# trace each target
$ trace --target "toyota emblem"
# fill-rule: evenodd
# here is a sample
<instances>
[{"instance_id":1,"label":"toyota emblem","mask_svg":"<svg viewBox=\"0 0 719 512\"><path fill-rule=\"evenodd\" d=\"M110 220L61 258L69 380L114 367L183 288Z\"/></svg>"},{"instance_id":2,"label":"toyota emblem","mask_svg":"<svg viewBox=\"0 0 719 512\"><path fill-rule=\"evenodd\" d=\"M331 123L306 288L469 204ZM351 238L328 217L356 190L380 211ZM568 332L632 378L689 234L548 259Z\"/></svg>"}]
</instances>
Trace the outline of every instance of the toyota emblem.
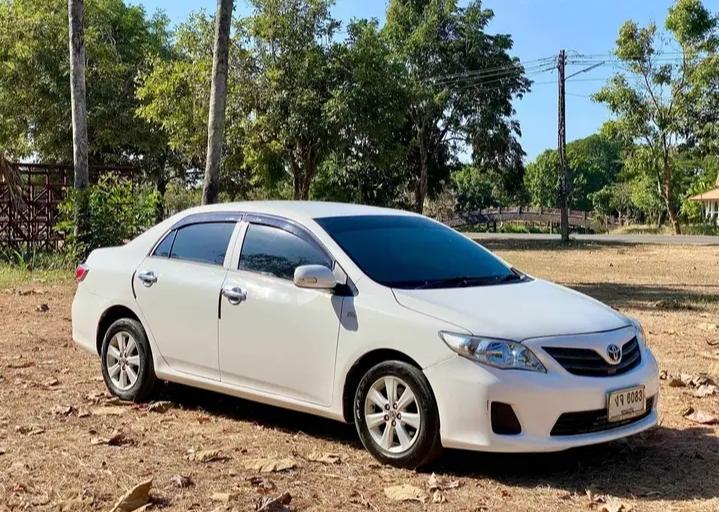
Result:
<instances>
[{"instance_id":1,"label":"toyota emblem","mask_svg":"<svg viewBox=\"0 0 719 512\"><path fill-rule=\"evenodd\" d=\"M607 354L612 364L617 364L621 361L622 353L621 348L614 344L612 344L607 347Z\"/></svg>"}]
</instances>

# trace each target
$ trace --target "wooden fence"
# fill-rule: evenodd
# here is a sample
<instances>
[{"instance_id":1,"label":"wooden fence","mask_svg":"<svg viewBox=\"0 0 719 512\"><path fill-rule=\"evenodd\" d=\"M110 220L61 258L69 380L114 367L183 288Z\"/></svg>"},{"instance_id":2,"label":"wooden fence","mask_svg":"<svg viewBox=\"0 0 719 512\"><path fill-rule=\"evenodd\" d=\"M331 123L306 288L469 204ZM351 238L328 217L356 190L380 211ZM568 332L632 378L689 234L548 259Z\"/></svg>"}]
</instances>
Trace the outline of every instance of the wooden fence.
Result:
<instances>
[{"instance_id":1,"label":"wooden fence","mask_svg":"<svg viewBox=\"0 0 719 512\"><path fill-rule=\"evenodd\" d=\"M50 250L57 249L61 244L64 237L53 229L59 219L58 205L65 199L67 190L73 185L73 167L69 165L19 163L10 163L20 178L21 197L16 202L13 198L7 183L0 176L0 251L9 249ZM133 179L139 174L135 168L117 166L92 166L90 170L90 182L96 182L101 173L114 172L125 175Z\"/></svg>"}]
</instances>

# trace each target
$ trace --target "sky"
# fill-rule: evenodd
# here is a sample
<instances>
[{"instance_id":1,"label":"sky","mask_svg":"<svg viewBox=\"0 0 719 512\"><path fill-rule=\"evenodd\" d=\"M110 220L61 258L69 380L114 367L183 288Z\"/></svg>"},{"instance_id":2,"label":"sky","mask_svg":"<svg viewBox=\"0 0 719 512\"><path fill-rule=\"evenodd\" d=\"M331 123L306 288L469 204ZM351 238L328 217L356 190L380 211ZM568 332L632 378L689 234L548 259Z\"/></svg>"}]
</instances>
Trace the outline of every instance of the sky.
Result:
<instances>
[{"instance_id":1,"label":"sky","mask_svg":"<svg viewBox=\"0 0 719 512\"><path fill-rule=\"evenodd\" d=\"M570 55L576 53L587 55L607 54L612 51L620 27L624 21L631 19L643 25L653 20L661 27L672 0L485 0L482 5L493 10L495 15L487 30L492 33L507 33L513 36L514 46L511 54L525 62L557 55L560 49L565 49ZM530 93L514 104L522 131L521 141L529 162L545 149L557 147L557 77L556 71L530 76L536 82ZM600 88L613 71L610 67L604 66L577 76L566 83L567 141L578 139L595 133L611 115L602 105L594 103L588 96ZM213 13L217 2L210 0L130 0L134 3L143 5L150 14L160 8L176 23L181 21L191 12L202 8ZM332 15L346 23L353 18L376 18L383 22L387 0L337 0ZM235 0L235 15L246 14L249 10L247 0ZM704 0L704 5L714 12L719 11L719 0ZM567 76L582 69L587 66L567 67Z\"/></svg>"}]
</instances>

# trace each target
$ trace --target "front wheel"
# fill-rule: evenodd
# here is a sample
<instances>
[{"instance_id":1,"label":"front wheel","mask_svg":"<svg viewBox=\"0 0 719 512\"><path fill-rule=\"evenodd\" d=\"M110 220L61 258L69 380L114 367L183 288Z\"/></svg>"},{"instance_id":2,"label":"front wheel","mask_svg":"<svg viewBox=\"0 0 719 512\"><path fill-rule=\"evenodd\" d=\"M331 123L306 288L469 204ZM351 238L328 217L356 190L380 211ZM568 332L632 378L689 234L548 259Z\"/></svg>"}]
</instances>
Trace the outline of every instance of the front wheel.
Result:
<instances>
[{"instance_id":1,"label":"front wheel","mask_svg":"<svg viewBox=\"0 0 719 512\"><path fill-rule=\"evenodd\" d=\"M150 347L143 327L137 320L125 318L116 321L109 327L104 336L101 354L101 364L103 377L107 387L112 394L124 400L140 402L148 398L155 389L156 379Z\"/></svg>"},{"instance_id":2,"label":"front wheel","mask_svg":"<svg viewBox=\"0 0 719 512\"><path fill-rule=\"evenodd\" d=\"M438 457L441 452L438 415L436 403L428 382L421 371L413 366L401 361L387 361L378 364L370 369L361 380L356 391L354 403L354 419L359 436L366 449L381 462L400 467L413 469L428 464Z\"/></svg>"}]
</instances>

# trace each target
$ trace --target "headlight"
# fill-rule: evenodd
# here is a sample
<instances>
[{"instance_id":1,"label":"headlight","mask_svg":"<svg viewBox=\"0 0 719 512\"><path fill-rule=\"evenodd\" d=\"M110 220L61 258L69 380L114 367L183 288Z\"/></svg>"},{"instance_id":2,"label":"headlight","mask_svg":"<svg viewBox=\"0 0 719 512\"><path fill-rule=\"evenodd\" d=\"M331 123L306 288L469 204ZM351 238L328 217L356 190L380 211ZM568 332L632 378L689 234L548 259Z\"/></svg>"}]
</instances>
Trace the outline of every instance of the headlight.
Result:
<instances>
[{"instance_id":1,"label":"headlight","mask_svg":"<svg viewBox=\"0 0 719 512\"><path fill-rule=\"evenodd\" d=\"M641 345L647 346L646 338L646 334L644 329L638 320L632 317L627 317L635 328L636 334L637 339Z\"/></svg>"},{"instance_id":2,"label":"headlight","mask_svg":"<svg viewBox=\"0 0 719 512\"><path fill-rule=\"evenodd\" d=\"M490 366L502 369L516 369L542 372L546 373L546 369L531 350L522 344L507 340L478 337L468 335L452 333L442 331L438 334L452 350L462 356Z\"/></svg>"}]
</instances>

